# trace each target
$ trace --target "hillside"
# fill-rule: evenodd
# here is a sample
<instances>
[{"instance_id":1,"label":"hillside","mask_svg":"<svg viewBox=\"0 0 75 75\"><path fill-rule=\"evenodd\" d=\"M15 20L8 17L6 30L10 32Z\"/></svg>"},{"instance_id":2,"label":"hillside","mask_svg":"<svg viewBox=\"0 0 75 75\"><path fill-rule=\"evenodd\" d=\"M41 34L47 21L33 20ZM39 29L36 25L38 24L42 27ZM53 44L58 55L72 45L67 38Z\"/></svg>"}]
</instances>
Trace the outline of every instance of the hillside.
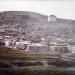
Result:
<instances>
[{"instance_id":1,"label":"hillside","mask_svg":"<svg viewBox=\"0 0 75 75\"><path fill-rule=\"evenodd\" d=\"M0 31L2 32L6 32L6 30L8 35L8 33L11 34L9 31L13 32L11 31L13 31L15 35L19 35L22 34L33 37L34 35L34 37L39 36L50 36L61 37L69 39L74 39L75 35L75 20L71 20L63 19L56 17L56 22L48 22L48 16L37 13L25 11L8 11L4 12L0 12Z\"/></svg>"},{"instance_id":2,"label":"hillside","mask_svg":"<svg viewBox=\"0 0 75 75\"><path fill-rule=\"evenodd\" d=\"M48 21L48 16L47 15L43 15L39 13L24 11L7 11L3 12L0 12L0 35L1 35L4 37L1 39L5 40L4 35L11 35L17 38L20 36L21 38L23 34L24 36L24 38L27 38L22 40L34 41L35 43L38 37L38 39L45 37L47 42L49 42L50 43L51 39L53 41L59 38L63 38L59 40L58 39L58 43L61 43L62 39L65 39L65 43L67 39L68 40L71 40L72 38L73 43L71 42L69 43L75 44L75 20L71 20L63 19L59 18L54 15L52 15L49 17L50 19L50 21ZM22 50L4 47L3 45L0 45L0 75L72 75L70 74L75 75L75 53L53 53L49 52L47 53L43 53L38 50L33 52L31 51ZM2 41L3 43L5 42L3 41ZM42 40L41 42L43 43ZM32 37L33 39L31 39ZM55 18L52 18L53 17ZM56 38L53 38L54 37ZM48 43L47 44L49 45Z\"/></svg>"},{"instance_id":3,"label":"hillside","mask_svg":"<svg viewBox=\"0 0 75 75\"><path fill-rule=\"evenodd\" d=\"M19 50L14 50L9 48L1 47L0 48L0 75L36 75L34 74L39 75L62 75L60 74L64 75L68 74L66 75L75 75L75 54L65 55L61 54L63 55L56 54L51 54L53 53L49 54L40 54L36 53L34 54ZM68 57L65 57L66 55ZM63 57L61 56L65 56Z\"/></svg>"}]
</instances>

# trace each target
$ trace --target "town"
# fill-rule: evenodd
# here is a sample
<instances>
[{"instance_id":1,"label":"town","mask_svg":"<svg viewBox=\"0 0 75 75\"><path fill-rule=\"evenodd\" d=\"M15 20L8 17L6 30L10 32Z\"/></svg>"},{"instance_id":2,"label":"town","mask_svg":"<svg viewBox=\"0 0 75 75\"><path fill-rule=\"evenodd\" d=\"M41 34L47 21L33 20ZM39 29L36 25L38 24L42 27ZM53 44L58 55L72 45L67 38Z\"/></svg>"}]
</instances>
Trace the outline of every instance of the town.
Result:
<instances>
[{"instance_id":1,"label":"town","mask_svg":"<svg viewBox=\"0 0 75 75\"><path fill-rule=\"evenodd\" d=\"M40 41L39 42L37 41L25 40L24 37L20 38L21 37L17 38L12 36L2 36L4 37L0 36L0 45L4 45L6 47L16 49L27 51L31 52L35 52L48 53L75 53L75 45L74 44L70 44L65 42L64 43L62 39L54 38L53 39L55 40L50 41L50 38L52 39L52 37L48 37L49 38L44 37L40 38Z\"/></svg>"},{"instance_id":2,"label":"town","mask_svg":"<svg viewBox=\"0 0 75 75\"><path fill-rule=\"evenodd\" d=\"M6 47L16 49L23 50L29 52L33 52L48 53L75 53L75 46L74 31L75 30L71 29L72 24L74 27L74 21L69 20L65 20L57 18L55 15L46 16L42 15L36 14L35 17L38 19L34 19L34 15L31 14L31 13L29 14L22 14L21 12L18 14L15 13L17 12L4 12L4 14L3 15L5 14L6 16L1 16L3 17L0 18L4 20L0 20L1 21L0 32L0 45L4 45ZM32 15L32 18L29 16L30 14ZM22 20L24 21L20 23L21 20ZM8 16L9 14L10 16L9 18ZM38 21L38 26L37 24ZM36 16L38 15L38 17ZM9 23L8 21L9 19Z\"/></svg>"}]
</instances>

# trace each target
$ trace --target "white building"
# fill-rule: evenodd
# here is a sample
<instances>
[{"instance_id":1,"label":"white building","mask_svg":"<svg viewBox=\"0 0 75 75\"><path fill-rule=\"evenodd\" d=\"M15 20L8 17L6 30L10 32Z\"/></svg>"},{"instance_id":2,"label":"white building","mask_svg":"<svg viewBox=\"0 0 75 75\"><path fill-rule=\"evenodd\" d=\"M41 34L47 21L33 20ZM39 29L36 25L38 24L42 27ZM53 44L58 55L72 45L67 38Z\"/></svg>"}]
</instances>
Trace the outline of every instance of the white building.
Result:
<instances>
[{"instance_id":1,"label":"white building","mask_svg":"<svg viewBox=\"0 0 75 75\"><path fill-rule=\"evenodd\" d=\"M5 41L5 46L8 47L14 47L15 43L17 39L12 36L5 36L4 43Z\"/></svg>"},{"instance_id":2,"label":"white building","mask_svg":"<svg viewBox=\"0 0 75 75\"><path fill-rule=\"evenodd\" d=\"M52 15L48 16L48 22L56 22L56 16L55 15Z\"/></svg>"},{"instance_id":3,"label":"white building","mask_svg":"<svg viewBox=\"0 0 75 75\"><path fill-rule=\"evenodd\" d=\"M4 40L2 36L0 36L0 45L5 45L5 44Z\"/></svg>"},{"instance_id":4,"label":"white building","mask_svg":"<svg viewBox=\"0 0 75 75\"><path fill-rule=\"evenodd\" d=\"M26 49L27 47L27 45L31 44L30 41L17 41L15 44L14 48L19 49Z\"/></svg>"},{"instance_id":5,"label":"white building","mask_svg":"<svg viewBox=\"0 0 75 75\"><path fill-rule=\"evenodd\" d=\"M11 45L12 41L10 40L5 40L5 46L8 47Z\"/></svg>"},{"instance_id":6,"label":"white building","mask_svg":"<svg viewBox=\"0 0 75 75\"><path fill-rule=\"evenodd\" d=\"M71 45L70 48L71 52L74 53L75 53L75 45Z\"/></svg>"}]
</instances>

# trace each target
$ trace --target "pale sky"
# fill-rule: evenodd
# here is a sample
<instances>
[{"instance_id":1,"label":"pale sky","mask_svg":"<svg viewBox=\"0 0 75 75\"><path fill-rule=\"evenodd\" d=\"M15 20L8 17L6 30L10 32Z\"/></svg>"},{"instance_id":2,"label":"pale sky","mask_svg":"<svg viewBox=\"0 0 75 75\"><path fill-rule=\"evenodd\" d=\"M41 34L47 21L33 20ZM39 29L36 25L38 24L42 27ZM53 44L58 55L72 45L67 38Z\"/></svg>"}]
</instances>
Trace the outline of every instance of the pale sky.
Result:
<instances>
[{"instance_id":1,"label":"pale sky","mask_svg":"<svg viewBox=\"0 0 75 75\"><path fill-rule=\"evenodd\" d=\"M1 0L3 1L0 0L0 11L29 11L36 12L47 15L55 15L60 18L70 19L74 19L75 21L75 1L71 0L73 1L69 0L64 0L62 1L58 0L54 1L56 0L50 1L52 0L48 1L50 0L45 1L47 0L40 1L36 0L35 2L35 0L31 1L30 0L26 1L22 0Z\"/></svg>"}]
</instances>

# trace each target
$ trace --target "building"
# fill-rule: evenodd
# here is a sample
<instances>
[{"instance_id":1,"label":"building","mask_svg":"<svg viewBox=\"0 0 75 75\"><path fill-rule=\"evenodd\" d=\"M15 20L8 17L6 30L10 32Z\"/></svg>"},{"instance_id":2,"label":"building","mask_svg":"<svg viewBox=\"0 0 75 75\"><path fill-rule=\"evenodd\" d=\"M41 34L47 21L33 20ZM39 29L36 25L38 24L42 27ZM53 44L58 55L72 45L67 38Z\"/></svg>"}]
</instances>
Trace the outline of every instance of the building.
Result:
<instances>
[{"instance_id":1,"label":"building","mask_svg":"<svg viewBox=\"0 0 75 75\"><path fill-rule=\"evenodd\" d=\"M5 45L4 40L2 36L0 36L0 46L1 46Z\"/></svg>"},{"instance_id":2,"label":"building","mask_svg":"<svg viewBox=\"0 0 75 75\"><path fill-rule=\"evenodd\" d=\"M59 44L55 42L54 43L50 43L50 51L54 53L70 53L71 51L70 50L70 46L67 44Z\"/></svg>"},{"instance_id":3,"label":"building","mask_svg":"<svg viewBox=\"0 0 75 75\"><path fill-rule=\"evenodd\" d=\"M54 49L55 52L64 53L70 53L69 46L67 45L62 45L64 44L60 45L56 45Z\"/></svg>"},{"instance_id":4,"label":"building","mask_svg":"<svg viewBox=\"0 0 75 75\"><path fill-rule=\"evenodd\" d=\"M74 42L69 42L70 48L71 53L75 53L75 42L73 41Z\"/></svg>"},{"instance_id":5,"label":"building","mask_svg":"<svg viewBox=\"0 0 75 75\"><path fill-rule=\"evenodd\" d=\"M10 40L5 40L5 45L6 47L10 47L12 43L12 41Z\"/></svg>"},{"instance_id":6,"label":"building","mask_svg":"<svg viewBox=\"0 0 75 75\"><path fill-rule=\"evenodd\" d=\"M28 44L29 46L30 42L31 41L16 41L14 48L19 49L25 50L27 47Z\"/></svg>"},{"instance_id":7,"label":"building","mask_svg":"<svg viewBox=\"0 0 75 75\"><path fill-rule=\"evenodd\" d=\"M4 40L6 48L7 47L14 47L15 43L17 40L15 37L11 36L5 36Z\"/></svg>"},{"instance_id":8,"label":"building","mask_svg":"<svg viewBox=\"0 0 75 75\"><path fill-rule=\"evenodd\" d=\"M73 44L74 45L70 45L70 47L71 53L75 53L75 45Z\"/></svg>"},{"instance_id":9,"label":"building","mask_svg":"<svg viewBox=\"0 0 75 75\"><path fill-rule=\"evenodd\" d=\"M34 52L38 52L42 53L49 52L49 48L46 44L38 43L33 43L29 45L27 45L27 47L26 51Z\"/></svg>"},{"instance_id":10,"label":"building","mask_svg":"<svg viewBox=\"0 0 75 75\"><path fill-rule=\"evenodd\" d=\"M48 22L56 22L56 16L55 15L52 15L48 16Z\"/></svg>"}]
</instances>

